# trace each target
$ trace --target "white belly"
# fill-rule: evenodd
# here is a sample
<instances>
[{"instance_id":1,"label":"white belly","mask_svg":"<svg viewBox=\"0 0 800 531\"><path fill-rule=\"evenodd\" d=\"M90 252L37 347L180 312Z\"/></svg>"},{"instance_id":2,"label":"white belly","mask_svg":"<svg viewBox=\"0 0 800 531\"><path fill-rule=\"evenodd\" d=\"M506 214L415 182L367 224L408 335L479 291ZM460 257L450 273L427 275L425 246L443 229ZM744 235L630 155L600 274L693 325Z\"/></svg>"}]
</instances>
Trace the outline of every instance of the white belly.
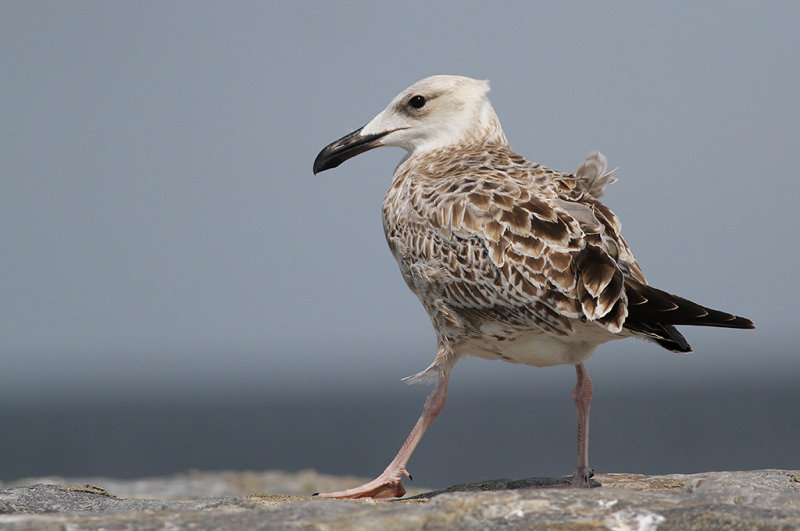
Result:
<instances>
[{"instance_id":1,"label":"white belly","mask_svg":"<svg viewBox=\"0 0 800 531\"><path fill-rule=\"evenodd\" d=\"M457 346L456 351L460 354L472 355L488 359L501 359L505 361L540 367L567 364L575 365L584 361L592 355L598 345L616 339L621 339L626 336L613 334L593 323L576 323L575 333L565 336L557 336L542 332L527 331L510 334L499 325L486 323L481 327L482 337L465 342Z\"/></svg>"}]
</instances>

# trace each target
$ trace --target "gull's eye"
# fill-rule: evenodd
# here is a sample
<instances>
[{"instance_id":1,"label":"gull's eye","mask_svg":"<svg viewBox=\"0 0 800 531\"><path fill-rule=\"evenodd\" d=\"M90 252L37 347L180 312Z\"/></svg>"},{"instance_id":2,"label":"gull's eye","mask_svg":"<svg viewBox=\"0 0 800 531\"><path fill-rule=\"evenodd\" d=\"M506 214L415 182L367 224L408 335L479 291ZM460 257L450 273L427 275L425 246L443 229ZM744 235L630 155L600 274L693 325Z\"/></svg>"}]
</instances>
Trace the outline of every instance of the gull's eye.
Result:
<instances>
[{"instance_id":1,"label":"gull's eye","mask_svg":"<svg viewBox=\"0 0 800 531\"><path fill-rule=\"evenodd\" d=\"M414 95L408 102L410 106L416 109L420 109L425 105L426 101L425 97L421 95Z\"/></svg>"}]
</instances>

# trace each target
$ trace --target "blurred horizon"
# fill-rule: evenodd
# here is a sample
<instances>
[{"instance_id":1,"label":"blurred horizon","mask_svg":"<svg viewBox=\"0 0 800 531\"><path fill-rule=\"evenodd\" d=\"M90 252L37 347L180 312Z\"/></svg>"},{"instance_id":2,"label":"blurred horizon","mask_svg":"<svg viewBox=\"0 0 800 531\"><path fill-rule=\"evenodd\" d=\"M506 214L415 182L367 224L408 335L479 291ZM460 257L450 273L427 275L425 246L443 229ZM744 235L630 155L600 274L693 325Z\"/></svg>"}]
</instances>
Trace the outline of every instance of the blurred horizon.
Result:
<instances>
[{"instance_id":1,"label":"blurred horizon","mask_svg":"<svg viewBox=\"0 0 800 531\"><path fill-rule=\"evenodd\" d=\"M137 400L19 403L12 408L0 403L4 429L0 444L3 460L0 482L47 476L74 478L102 477L123 479L162 476L191 471L312 470L328 474L373 477L382 470L399 446L418 415L426 392L418 386L379 390L333 390L309 396L298 393L265 397L232 393L221 396L198 396L193 400L146 396ZM799 403L800 389L794 383L766 386L743 381L737 385L710 381L704 386L617 388L595 379L589 461L596 472L659 474L704 472L717 470L796 469L798 427L793 416L774 405ZM418 485L437 489L460 483L500 478L557 477L572 473L574 465L575 421L568 374L561 374L559 385L531 388L467 385L454 376L447 405L412 457L409 468Z\"/></svg>"},{"instance_id":2,"label":"blurred horizon","mask_svg":"<svg viewBox=\"0 0 800 531\"><path fill-rule=\"evenodd\" d=\"M242 396L270 399L279 396L322 396L350 391L378 393L382 390L409 387L432 388L427 384L407 384L401 379L425 368L433 358L420 351L375 359L376 349L329 349L330 359L309 361L316 353L284 351L285 360L278 364L265 362L261 352L200 352L194 361L186 352L181 356L152 359L153 353L124 353L126 361L102 378L79 372L69 372L70 356L64 356L61 367L53 367L46 374L33 369L18 381L5 383L0 392L0 401L7 403L45 403L73 398L76 404L101 398L105 401L191 400L199 398ZM731 341L722 343L718 348L687 354L676 354L638 340L627 339L602 346L585 364L596 385L628 390L642 386L643 380L656 389L702 388L710 383L717 385L739 385L745 382L761 382L765 385L789 385L798 377L791 363L765 364L758 359L759 353L744 351ZM570 365L540 368L468 357L457 362L452 379L467 387L478 385L484 388L518 388L537 387L547 389L574 385L574 370ZM111 363L101 353L85 357L98 371ZM791 348L773 357L791 359ZM691 341L692 327L682 327Z\"/></svg>"}]
</instances>

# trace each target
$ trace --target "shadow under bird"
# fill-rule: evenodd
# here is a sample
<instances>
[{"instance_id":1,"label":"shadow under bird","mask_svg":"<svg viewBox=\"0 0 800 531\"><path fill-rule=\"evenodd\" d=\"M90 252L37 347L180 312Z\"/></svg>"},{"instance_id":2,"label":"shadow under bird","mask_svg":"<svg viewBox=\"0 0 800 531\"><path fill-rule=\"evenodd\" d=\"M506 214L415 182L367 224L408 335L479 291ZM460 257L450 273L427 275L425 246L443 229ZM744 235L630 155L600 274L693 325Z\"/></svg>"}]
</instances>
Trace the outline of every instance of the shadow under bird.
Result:
<instances>
[{"instance_id":1,"label":"shadow under bird","mask_svg":"<svg viewBox=\"0 0 800 531\"><path fill-rule=\"evenodd\" d=\"M593 152L574 173L559 172L530 161L511 150L488 97L489 82L458 76L438 75L421 80L399 94L370 123L323 148L314 162L314 174L336 167L351 157L380 146L399 146L408 152L397 167L381 210L386 238L405 280L429 314L437 335L437 355L429 368L407 379L414 382L434 379L436 385L424 404L423 412L395 458L375 480L351 489L321 494L333 498L399 497L406 493L401 480L409 475L405 466L421 437L445 404L449 374L458 358L468 355L542 367L563 364L575 365L578 380L572 394L577 410L578 460L571 487L589 487L592 474L588 460L588 434L592 384L584 364L602 342L639 336L674 352L691 352L691 347L674 325L691 325L753 329L751 320L705 307L648 285L639 265L621 234L621 226L615 214L599 200L606 185L614 182L603 155Z\"/></svg>"}]
</instances>

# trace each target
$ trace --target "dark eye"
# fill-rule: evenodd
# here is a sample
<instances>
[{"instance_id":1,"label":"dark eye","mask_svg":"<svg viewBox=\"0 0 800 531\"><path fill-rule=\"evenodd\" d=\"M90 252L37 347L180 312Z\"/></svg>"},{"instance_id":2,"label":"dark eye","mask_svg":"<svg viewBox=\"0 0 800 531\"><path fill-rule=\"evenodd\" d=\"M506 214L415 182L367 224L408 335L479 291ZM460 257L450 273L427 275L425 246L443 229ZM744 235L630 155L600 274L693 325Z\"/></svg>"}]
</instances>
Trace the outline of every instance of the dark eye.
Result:
<instances>
[{"instance_id":1,"label":"dark eye","mask_svg":"<svg viewBox=\"0 0 800 531\"><path fill-rule=\"evenodd\" d=\"M410 106L416 109L420 109L421 108L425 105L426 101L425 97L421 95L415 95L408 102Z\"/></svg>"}]
</instances>

